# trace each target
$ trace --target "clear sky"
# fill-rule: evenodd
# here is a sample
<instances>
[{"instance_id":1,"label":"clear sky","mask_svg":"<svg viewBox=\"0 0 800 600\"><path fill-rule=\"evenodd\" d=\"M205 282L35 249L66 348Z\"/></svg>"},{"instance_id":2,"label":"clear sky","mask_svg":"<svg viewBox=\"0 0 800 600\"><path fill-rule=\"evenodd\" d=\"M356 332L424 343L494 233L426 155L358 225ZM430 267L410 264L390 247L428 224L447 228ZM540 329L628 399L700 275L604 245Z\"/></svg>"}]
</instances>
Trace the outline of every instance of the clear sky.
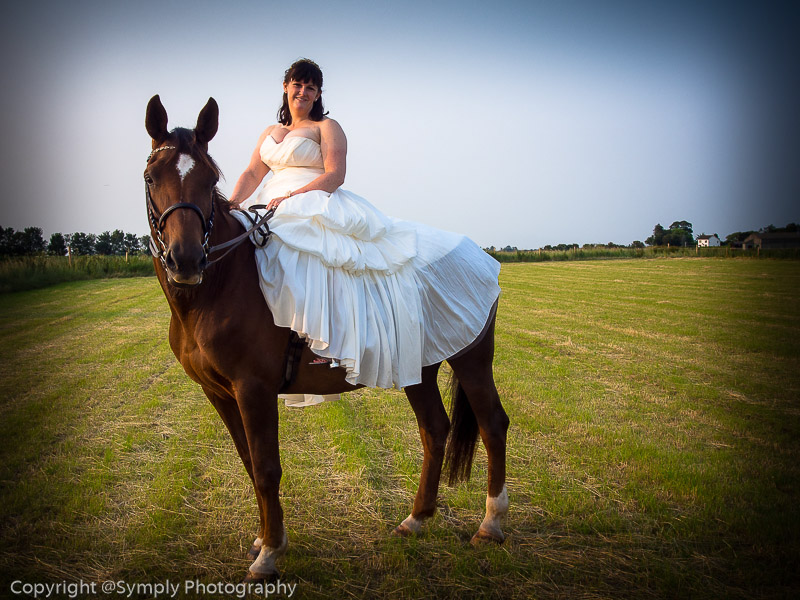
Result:
<instances>
[{"instance_id":1,"label":"clear sky","mask_svg":"<svg viewBox=\"0 0 800 600\"><path fill-rule=\"evenodd\" d=\"M147 100L158 92L170 116L170 126L191 126L210 95L220 103L220 129L209 150L226 174L221 189L230 193L262 130L275 121L284 70L299 57L313 58L324 70L323 101L349 137L346 188L363 196L387 214L465 233L482 245L534 248L547 244L645 240L657 222L691 221L696 233L728 233L800 221L800 110L800 45L797 1L714 2L598 0L417 2L345 1L268 2L100 1L44 2L33 0L4 9L0 40L3 54L2 131L3 191L0 206L0 226L40 226L46 234L114 230L148 234L141 175L150 146L143 122Z\"/></svg>"}]
</instances>

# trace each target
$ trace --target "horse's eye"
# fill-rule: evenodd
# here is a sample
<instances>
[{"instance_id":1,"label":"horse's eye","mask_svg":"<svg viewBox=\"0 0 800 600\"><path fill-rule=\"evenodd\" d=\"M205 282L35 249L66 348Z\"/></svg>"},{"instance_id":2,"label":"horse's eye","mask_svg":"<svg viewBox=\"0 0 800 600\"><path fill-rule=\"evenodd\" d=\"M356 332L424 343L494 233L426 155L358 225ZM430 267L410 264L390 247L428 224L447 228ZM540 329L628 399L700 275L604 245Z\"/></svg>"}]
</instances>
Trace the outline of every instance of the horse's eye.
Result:
<instances>
[{"instance_id":1,"label":"horse's eye","mask_svg":"<svg viewBox=\"0 0 800 600\"><path fill-rule=\"evenodd\" d=\"M153 185L154 182L152 178L149 174L150 173L145 173L144 178L145 181L147 185Z\"/></svg>"}]
</instances>

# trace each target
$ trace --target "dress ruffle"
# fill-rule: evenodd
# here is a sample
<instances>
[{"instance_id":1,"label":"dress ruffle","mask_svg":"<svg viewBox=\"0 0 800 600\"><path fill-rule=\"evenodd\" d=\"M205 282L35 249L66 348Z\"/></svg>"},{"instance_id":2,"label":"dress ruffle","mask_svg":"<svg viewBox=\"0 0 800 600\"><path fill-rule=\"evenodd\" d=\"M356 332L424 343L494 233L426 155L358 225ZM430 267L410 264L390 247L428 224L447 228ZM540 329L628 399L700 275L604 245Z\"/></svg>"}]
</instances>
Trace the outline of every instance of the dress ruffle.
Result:
<instances>
[{"instance_id":1,"label":"dress ruffle","mask_svg":"<svg viewBox=\"0 0 800 600\"><path fill-rule=\"evenodd\" d=\"M340 188L331 194L315 191L294 195L281 203L269 224L274 235L265 247L255 249L260 286L277 325L289 327L302 336L317 355L339 360L347 372L347 382L374 387L403 387L421 382L421 368L450 358L475 340L484 328L500 290L497 282L500 265L468 238L420 224L386 217L363 198ZM256 201L261 204L309 182L321 172L321 157L314 157L315 142L301 138L284 146L268 140L262 148L262 156L275 173ZM247 218L233 210L233 214L247 227Z\"/></svg>"}]
</instances>

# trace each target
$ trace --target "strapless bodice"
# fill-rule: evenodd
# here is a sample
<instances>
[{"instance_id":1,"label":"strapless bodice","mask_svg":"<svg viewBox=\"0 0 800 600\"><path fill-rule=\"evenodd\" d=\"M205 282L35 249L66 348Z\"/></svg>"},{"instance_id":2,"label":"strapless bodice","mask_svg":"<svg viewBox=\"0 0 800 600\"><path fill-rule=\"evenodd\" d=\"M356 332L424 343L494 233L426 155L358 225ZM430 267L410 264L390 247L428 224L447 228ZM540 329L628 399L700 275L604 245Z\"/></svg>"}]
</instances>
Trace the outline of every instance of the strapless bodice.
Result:
<instances>
[{"instance_id":1,"label":"strapless bodice","mask_svg":"<svg viewBox=\"0 0 800 600\"><path fill-rule=\"evenodd\" d=\"M316 141L306 137L298 136L287 136L281 143L277 142L268 134L260 150L262 161L274 171L278 171L284 168L291 167L313 168L322 169L323 163L320 145Z\"/></svg>"},{"instance_id":2,"label":"strapless bodice","mask_svg":"<svg viewBox=\"0 0 800 600\"><path fill-rule=\"evenodd\" d=\"M271 173L257 197L244 204L246 206L253 203L266 204L273 198L283 196L304 186L315 179L324 172L323 160L320 145L315 141L309 138L300 136L288 136L279 144L268 134L259 151L261 159L270 169Z\"/></svg>"}]
</instances>

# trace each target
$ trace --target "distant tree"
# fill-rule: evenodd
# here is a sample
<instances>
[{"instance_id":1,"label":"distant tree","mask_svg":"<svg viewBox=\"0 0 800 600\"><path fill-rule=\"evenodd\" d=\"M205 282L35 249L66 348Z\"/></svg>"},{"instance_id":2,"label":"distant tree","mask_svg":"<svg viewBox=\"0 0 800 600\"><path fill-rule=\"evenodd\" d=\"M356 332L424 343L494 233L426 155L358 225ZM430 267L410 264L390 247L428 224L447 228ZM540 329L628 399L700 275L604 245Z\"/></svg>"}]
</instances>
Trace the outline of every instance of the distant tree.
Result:
<instances>
[{"instance_id":1,"label":"distant tree","mask_svg":"<svg viewBox=\"0 0 800 600\"><path fill-rule=\"evenodd\" d=\"M683 228L671 228L664 236L662 239L662 244L672 246L688 246L694 244L694 239L692 233Z\"/></svg>"},{"instance_id":2,"label":"distant tree","mask_svg":"<svg viewBox=\"0 0 800 600\"><path fill-rule=\"evenodd\" d=\"M774 225L770 225L760 230L761 233L778 233L797 232L799 227L797 223L790 223L783 227L775 227Z\"/></svg>"},{"instance_id":3,"label":"distant tree","mask_svg":"<svg viewBox=\"0 0 800 600\"><path fill-rule=\"evenodd\" d=\"M105 231L97 236L94 249L96 254L103 255L112 255L112 249L111 234L109 231Z\"/></svg>"},{"instance_id":4,"label":"distant tree","mask_svg":"<svg viewBox=\"0 0 800 600\"><path fill-rule=\"evenodd\" d=\"M660 224L656 225L653 231L653 235L646 239L645 244L653 246L660 246L664 245L677 246L694 245L694 240L692 230L692 224L687 221L676 221L671 224L669 229L665 230Z\"/></svg>"},{"instance_id":5,"label":"distant tree","mask_svg":"<svg viewBox=\"0 0 800 600\"><path fill-rule=\"evenodd\" d=\"M747 231L743 232L735 232L730 234L725 237L725 243L730 244L741 243L750 235L755 232L751 231Z\"/></svg>"},{"instance_id":6,"label":"distant tree","mask_svg":"<svg viewBox=\"0 0 800 600\"><path fill-rule=\"evenodd\" d=\"M40 254L45 252L47 245L43 237L43 232L42 228L36 227L29 227L24 230L26 249L26 253L31 254Z\"/></svg>"},{"instance_id":7,"label":"distant tree","mask_svg":"<svg viewBox=\"0 0 800 600\"><path fill-rule=\"evenodd\" d=\"M662 245L663 239L666 232L661 224L658 224L654 227L653 234L645 240L645 244L652 246L658 246Z\"/></svg>"},{"instance_id":8,"label":"distant tree","mask_svg":"<svg viewBox=\"0 0 800 600\"><path fill-rule=\"evenodd\" d=\"M679 229L689 232L690 234L693 233L692 224L686 221L675 221L670 226L670 230L674 230Z\"/></svg>"},{"instance_id":9,"label":"distant tree","mask_svg":"<svg viewBox=\"0 0 800 600\"><path fill-rule=\"evenodd\" d=\"M644 243L638 240L636 240L632 242L631 247L634 248L638 249L646 247Z\"/></svg>"},{"instance_id":10,"label":"distant tree","mask_svg":"<svg viewBox=\"0 0 800 600\"><path fill-rule=\"evenodd\" d=\"M95 246L97 237L93 234L88 234L81 232L76 232L71 235L70 246L74 255L92 255L96 253Z\"/></svg>"},{"instance_id":11,"label":"distant tree","mask_svg":"<svg viewBox=\"0 0 800 600\"><path fill-rule=\"evenodd\" d=\"M12 228L8 228L4 229L0 226L0 254L17 256L26 255L34 255L43 253L46 248L46 244L43 238L43 233L41 228L35 227L28 227L21 231L16 231Z\"/></svg>"},{"instance_id":12,"label":"distant tree","mask_svg":"<svg viewBox=\"0 0 800 600\"><path fill-rule=\"evenodd\" d=\"M54 256L63 256L67 254L67 243L64 235L58 232L52 234L47 248L47 253Z\"/></svg>"},{"instance_id":13,"label":"distant tree","mask_svg":"<svg viewBox=\"0 0 800 600\"><path fill-rule=\"evenodd\" d=\"M113 232L106 231L97 236L95 250L97 254L106 255L122 255L125 251L125 246L124 241L125 235L123 231L118 229Z\"/></svg>"},{"instance_id":14,"label":"distant tree","mask_svg":"<svg viewBox=\"0 0 800 600\"><path fill-rule=\"evenodd\" d=\"M144 235L139 238L141 250L142 254L151 255L150 247L150 243L151 239L149 235Z\"/></svg>"},{"instance_id":15,"label":"distant tree","mask_svg":"<svg viewBox=\"0 0 800 600\"><path fill-rule=\"evenodd\" d=\"M112 251L111 254L116 255L123 255L125 252L125 235L123 231L116 228L111 234L111 247Z\"/></svg>"},{"instance_id":16,"label":"distant tree","mask_svg":"<svg viewBox=\"0 0 800 600\"><path fill-rule=\"evenodd\" d=\"M138 254L141 249L140 240L135 234L129 233L125 234L123 243L124 251L130 254Z\"/></svg>"},{"instance_id":17,"label":"distant tree","mask_svg":"<svg viewBox=\"0 0 800 600\"><path fill-rule=\"evenodd\" d=\"M16 232L12 227L5 228L0 225L0 255L7 256L14 255L15 253L14 236Z\"/></svg>"}]
</instances>

